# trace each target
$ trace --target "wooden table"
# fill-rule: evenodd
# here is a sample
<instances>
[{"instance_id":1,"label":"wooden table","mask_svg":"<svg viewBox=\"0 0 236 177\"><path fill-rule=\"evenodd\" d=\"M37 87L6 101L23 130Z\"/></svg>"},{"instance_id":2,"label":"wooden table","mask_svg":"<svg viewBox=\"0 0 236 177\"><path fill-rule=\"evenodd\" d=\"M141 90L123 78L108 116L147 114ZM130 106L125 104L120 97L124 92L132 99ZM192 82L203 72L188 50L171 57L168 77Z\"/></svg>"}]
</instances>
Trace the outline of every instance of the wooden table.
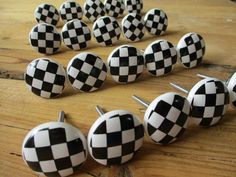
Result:
<instances>
[{"instance_id":1,"label":"wooden table","mask_svg":"<svg viewBox=\"0 0 236 177\"><path fill-rule=\"evenodd\" d=\"M200 79L196 77L196 73L202 73L225 79L236 70L236 4L229 0L183 0L179 1L167 0L144 0L144 13L154 7L162 8L167 14L169 18L168 32L161 37L152 36L147 33L141 42L131 43L123 38L115 47L101 47L93 40L87 50L96 53L105 60L114 48L122 44L131 44L143 50L152 41L163 38L176 44L183 34L190 32L198 32L205 38L207 46L206 54L203 63L200 67L192 69L186 69L178 64L173 73L164 77L156 78L149 75L145 72L137 82L126 85L119 85L113 82L109 76L103 88L95 93L77 93L67 86L64 94L59 98L50 100L39 98L27 90L23 79L23 73L28 63L36 58L45 56L34 51L28 43L28 33L36 23L33 16L34 9L39 3L46 2L38 0L31 1L23 0L19 1L11 0L5 1L1 0L0 7L1 13L0 20L1 24L0 33L0 128L0 177L12 176L23 177L37 176L23 162L21 154L22 141L29 130L42 123L55 120L59 110L64 110L67 114L67 121L81 129L86 135L92 123L97 119L98 115L94 109L95 105L100 105L107 110L122 109L128 110L143 118L145 109L133 101L131 95L136 94L150 101L161 94L175 90L169 86L169 82L175 82L187 88L191 88ZM96 163L90 158L77 176L84 177L108 177L179 176L226 176L236 176L236 112L230 108L223 121L218 125L210 128L201 128L192 126L179 141L167 146L161 146L153 144L146 138L144 145L140 151L131 162L121 166L109 167L104 167ZM64 45L59 53L48 57L54 59L66 66L69 60L79 52L69 50ZM57 7L64 1L47 0L47 2L52 3ZM79 0L80 5L85 1Z\"/></svg>"}]
</instances>

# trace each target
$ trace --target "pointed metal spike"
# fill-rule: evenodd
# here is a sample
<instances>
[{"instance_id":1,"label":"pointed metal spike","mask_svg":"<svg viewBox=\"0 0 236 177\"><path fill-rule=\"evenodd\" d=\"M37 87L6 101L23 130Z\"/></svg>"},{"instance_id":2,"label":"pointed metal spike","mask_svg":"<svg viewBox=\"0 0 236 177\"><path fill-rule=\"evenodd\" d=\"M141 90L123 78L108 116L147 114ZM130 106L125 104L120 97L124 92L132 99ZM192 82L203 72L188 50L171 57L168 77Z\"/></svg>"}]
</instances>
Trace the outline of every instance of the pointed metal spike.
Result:
<instances>
[{"instance_id":1,"label":"pointed metal spike","mask_svg":"<svg viewBox=\"0 0 236 177\"><path fill-rule=\"evenodd\" d=\"M135 95L133 95L132 98L137 101L137 102L141 104L147 108L150 104L148 101L146 101L140 97Z\"/></svg>"},{"instance_id":2,"label":"pointed metal spike","mask_svg":"<svg viewBox=\"0 0 236 177\"><path fill-rule=\"evenodd\" d=\"M104 113L105 115L105 113L101 107L97 105L95 108L96 108L96 110L99 114L101 117Z\"/></svg>"},{"instance_id":3,"label":"pointed metal spike","mask_svg":"<svg viewBox=\"0 0 236 177\"><path fill-rule=\"evenodd\" d=\"M176 84L172 83L170 83L171 86L187 94L190 92L186 89Z\"/></svg>"},{"instance_id":4,"label":"pointed metal spike","mask_svg":"<svg viewBox=\"0 0 236 177\"><path fill-rule=\"evenodd\" d=\"M60 111L59 114L58 118L58 122L64 122L65 116L65 112L64 111Z\"/></svg>"}]
</instances>

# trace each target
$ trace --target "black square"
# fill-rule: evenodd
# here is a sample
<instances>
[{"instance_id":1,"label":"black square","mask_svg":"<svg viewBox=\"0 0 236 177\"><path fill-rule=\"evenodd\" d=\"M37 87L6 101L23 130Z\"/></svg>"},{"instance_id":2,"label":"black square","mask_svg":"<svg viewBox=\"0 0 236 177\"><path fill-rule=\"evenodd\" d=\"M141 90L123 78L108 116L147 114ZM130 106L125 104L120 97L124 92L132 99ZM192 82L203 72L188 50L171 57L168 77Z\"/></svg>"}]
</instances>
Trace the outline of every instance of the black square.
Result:
<instances>
[{"instance_id":1,"label":"black square","mask_svg":"<svg viewBox=\"0 0 236 177\"><path fill-rule=\"evenodd\" d=\"M114 132L112 133L107 133L107 147L112 147L117 146L122 144L122 132Z\"/></svg>"},{"instance_id":2,"label":"black square","mask_svg":"<svg viewBox=\"0 0 236 177\"><path fill-rule=\"evenodd\" d=\"M51 146L49 146L45 147L35 148L36 150L37 156L39 161L44 161L51 160L53 159L53 155L52 151Z\"/></svg>"}]
</instances>

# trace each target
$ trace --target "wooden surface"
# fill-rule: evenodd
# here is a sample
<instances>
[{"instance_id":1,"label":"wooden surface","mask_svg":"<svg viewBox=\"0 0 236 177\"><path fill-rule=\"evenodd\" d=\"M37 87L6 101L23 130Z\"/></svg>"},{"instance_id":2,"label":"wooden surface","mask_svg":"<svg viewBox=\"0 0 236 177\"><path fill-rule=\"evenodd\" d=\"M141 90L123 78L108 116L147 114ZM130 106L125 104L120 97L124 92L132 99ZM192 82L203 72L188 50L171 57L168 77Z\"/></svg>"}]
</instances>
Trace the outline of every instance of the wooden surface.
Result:
<instances>
[{"instance_id":1,"label":"wooden surface","mask_svg":"<svg viewBox=\"0 0 236 177\"><path fill-rule=\"evenodd\" d=\"M0 0L0 7L1 12L0 19L1 24L0 33L0 150L0 177L29 177L36 176L23 162L21 154L22 141L29 130L42 123L55 120L59 110L64 110L68 116L68 122L78 127L86 134L98 115L93 107L98 104L107 110L122 109L128 110L143 118L145 109L133 101L131 95L136 94L150 101L159 95L169 91L176 91L167 84L172 81L178 83L190 89L199 79L194 75L199 72L225 79L236 70L236 3L229 0L183 0L179 1L169 0L144 0L144 13L154 6L163 9L167 14L169 18L168 32L161 37L152 36L147 33L141 42L131 43L122 38L116 46L110 47L101 47L93 40L87 50L96 53L105 60L111 51L119 45L129 43L143 50L152 41L163 38L170 41L176 45L181 36L188 32L198 32L205 38L207 48L204 62L200 67L193 69L185 69L178 64L173 73L164 77L156 78L149 75L145 72L137 82L126 85L119 85L113 82L109 76L103 88L95 93L77 93L67 86L63 95L59 98L50 100L39 98L27 90L22 77L27 64L33 59L45 56L35 52L28 43L28 33L36 23L33 16L33 12L36 6L44 1L36 0L32 1L26 0L17 1L13 0L4 1ZM152 143L146 138L144 145L132 161L122 166L104 167L89 159L77 176L84 177L143 177L156 176L160 177L175 176L213 176L236 177L236 112L230 108L223 121L219 125L209 128L190 127L180 140L168 146L159 146ZM58 54L49 56L66 66L69 60L79 52L69 50L64 45ZM63 1L46 0L58 7ZM85 1L77 1L81 4Z\"/></svg>"}]
</instances>

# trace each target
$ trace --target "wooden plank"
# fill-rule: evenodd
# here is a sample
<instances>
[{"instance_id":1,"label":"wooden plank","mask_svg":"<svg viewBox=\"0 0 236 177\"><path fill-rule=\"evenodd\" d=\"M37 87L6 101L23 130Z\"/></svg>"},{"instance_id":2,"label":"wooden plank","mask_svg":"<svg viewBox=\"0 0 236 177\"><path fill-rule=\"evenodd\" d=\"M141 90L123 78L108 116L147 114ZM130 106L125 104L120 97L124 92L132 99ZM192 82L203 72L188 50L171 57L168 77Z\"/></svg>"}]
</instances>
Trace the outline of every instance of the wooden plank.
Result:
<instances>
[{"instance_id":1,"label":"wooden plank","mask_svg":"<svg viewBox=\"0 0 236 177\"><path fill-rule=\"evenodd\" d=\"M26 88L23 80L23 73L28 63L35 58L46 56L37 53L30 47L27 37L30 30L35 23L33 12L37 4L44 2L39 0L29 1L24 0L20 1L7 0L0 3L1 14L0 19L2 27L0 31L0 79L0 126L0 176L8 177L12 176L27 177L36 176L24 163L21 156L21 144L28 131L39 124L55 120L59 110L64 110L68 115L67 121L81 129L84 134L88 133L90 127L98 116L94 108L97 103L107 110L124 109L131 111L142 118L145 110L131 99L131 95L136 94L150 101L159 95L163 93L175 90L169 86L169 82L176 82L189 89L199 80L195 75L199 72L225 79L236 70L236 13L235 2L218 0L199 1L189 0L174 1L168 0L145 0L144 13L154 7L162 8L167 14L169 18L168 32L163 37L153 37L147 33L142 41L134 43L129 42L122 37L117 45L110 47L100 47L93 39L87 51L94 52L106 60L110 52L116 47L122 44L131 44L143 50L152 41L163 38L176 44L182 35L188 32L194 31L199 33L206 39L207 49L203 64L199 67L189 70L177 65L173 73L165 77L156 78L148 75L146 71L136 83L125 85L119 85L113 82L109 76L102 89L93 93L77 93L70 88L68 83L63 95L59 98L51 100L42 99L30 93ZM159 146L152 143L146 137L144 145L135 158L130 162L122 166L106 167L101 166L89 158L79 174L73 176L90 177L130 177L157 176L161 177L174 176L219 176L223 177L236 176L236 112L230 108L223 121L218 125L210 128L201 128L192 126L179 141L168 146ZM70 51L64 45L59 53L48 57L55 59L66 67L69 60L79 52ZM61 1L48 0L47 2L60 6ZM83 4L84 1L80 0L79 4ZM92 24L88 22L90 29Z\"/></svg>"}]
</instances>

